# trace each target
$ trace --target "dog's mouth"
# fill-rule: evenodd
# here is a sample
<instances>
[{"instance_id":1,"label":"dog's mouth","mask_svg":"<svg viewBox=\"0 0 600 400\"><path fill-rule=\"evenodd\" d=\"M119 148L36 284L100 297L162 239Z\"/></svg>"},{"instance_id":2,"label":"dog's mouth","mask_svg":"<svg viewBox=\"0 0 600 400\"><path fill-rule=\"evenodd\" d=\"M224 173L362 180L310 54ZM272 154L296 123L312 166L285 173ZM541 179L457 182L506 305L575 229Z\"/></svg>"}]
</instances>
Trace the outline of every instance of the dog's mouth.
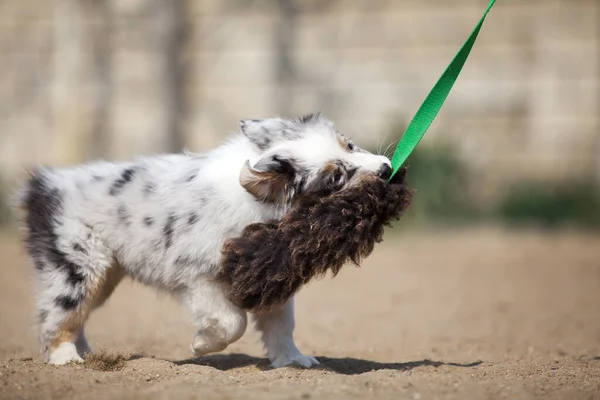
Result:
<instances>
[{"instance_id":1,"label":"dog's mouth","mask_svg":"<svg viewBox=\"0 0 600 400\"><path fill-rule=\"evenodd\" d=\"M391 179L389 179L388 183L394 185L398 185L405 184L406 182L406 172L407 172L406 168L400 168L397 172L396 174L392 175Z\"/></svg>"},{"instance_id":2,"label":"dog's mouth","mask_svg":"<svg viewBox=\"0 0 600 400\"><path fill-rule=\"evenodd\" d=\"M368 182L381 181L391 185L401 185L406 183L406 169L402 168L395 174L392 177L392 169L386 165L387 168L383 168L376 172L370 171L364 171L356 173L353 179L349 181L347 186L341 189L341 190L353 188L361 186Z\"/></svg>"}]
</instances>

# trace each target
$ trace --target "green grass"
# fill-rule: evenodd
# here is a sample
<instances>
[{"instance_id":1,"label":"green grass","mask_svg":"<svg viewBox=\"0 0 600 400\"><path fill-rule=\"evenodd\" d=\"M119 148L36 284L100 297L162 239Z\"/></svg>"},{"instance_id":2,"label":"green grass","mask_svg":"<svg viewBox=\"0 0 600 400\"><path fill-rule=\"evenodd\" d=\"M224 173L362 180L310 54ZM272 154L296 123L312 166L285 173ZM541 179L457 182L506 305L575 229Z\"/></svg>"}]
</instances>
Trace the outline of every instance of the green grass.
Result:
<instances>
[{"instance_id":1,"label":"green grass","mask_svg":"<svg viewBox=\"0 0 600 400\"><path fill-rule=\"evenodd\" d=\"M537 182L523 182L516 184L509 188L497 207L497 214L500 220L513 226L535 226L547 229L569 228L590 229L600 229L600 187L595 179L582 179L576 181L558 184Z\"/></svg>"}]
</instances>

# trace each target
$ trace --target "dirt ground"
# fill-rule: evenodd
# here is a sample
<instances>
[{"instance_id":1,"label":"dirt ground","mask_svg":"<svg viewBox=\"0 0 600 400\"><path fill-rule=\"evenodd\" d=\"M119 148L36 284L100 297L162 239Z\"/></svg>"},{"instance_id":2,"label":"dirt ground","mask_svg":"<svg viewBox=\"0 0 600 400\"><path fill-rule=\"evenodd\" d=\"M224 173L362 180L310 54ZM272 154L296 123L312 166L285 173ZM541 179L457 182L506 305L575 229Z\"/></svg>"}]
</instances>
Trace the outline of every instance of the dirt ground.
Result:
<instances>
[{"instance_id":1,"label":"dirt ground","mask_svg":"<svg viewBox=\"0 0 600 400\"><path fill-rule=\"evenodd\" d=\"M309 370L290 368L269 370L255 332L250 328L244 337L221 354L190 360L188 350L194 330L185 313L168 297L127 281L120 286L105 307L93 314L86 328L91 347L127 358L114 366L91 362L86 365L60 367L46 366L39 359L30 298L29 268L24 253L13 236L0 235L0 398L5 399L168 399L323 399L404 398L417 400L438 398L457 399L600 399L600 235L511 233L489 228L447 232L389 235L360 269L347 266L336 279L326 278L303 289L297 299L297 343L303 352L317 356L322 366ZM113 371L101 371L105 365Z\"/></svg>"}]
</instances>

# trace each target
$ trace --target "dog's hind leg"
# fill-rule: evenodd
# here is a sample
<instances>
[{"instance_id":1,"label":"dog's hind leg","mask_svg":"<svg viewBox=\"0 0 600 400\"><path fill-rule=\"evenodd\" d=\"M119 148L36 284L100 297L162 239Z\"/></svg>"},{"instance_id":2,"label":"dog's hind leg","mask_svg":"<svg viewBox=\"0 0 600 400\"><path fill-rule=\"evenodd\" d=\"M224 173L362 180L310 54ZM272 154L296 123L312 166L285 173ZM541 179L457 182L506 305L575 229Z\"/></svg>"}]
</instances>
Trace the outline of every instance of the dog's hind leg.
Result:
<instances>
[{"instance_id":1,"label":"dog's hind leg","mask_svg":"<svg viewBox=\"0 0 600 400\"><path fill-rule=\"evenodd\" d=\"M71 221L70 227L74 234L61 233L57 227L49 235L35 226L30 226L27 247L34 265L37 287L37 307L40 320L40 335L41 353L48 363L58 365L74 362L81 362L83 354L90 351L83 332L84 325L92 309L102 303L121 279L122 273L119 266L115 264L109 251L90 229Z\"/></svg>"},{"instance_id":2,"label":"dog's hind leg","mask_svg":"<svg viewBox=\"0 0 600 400\"><path fill-rule=\"evenodd\" d=\"M90 298L93 294L96 283L87 279L84 275L80 275L79 281L75 284L71 282L58 271L39 272L38 286L38 310L40 317L40 336L41 352L47 362L51 364L60 365L72 362L81 362L84 351L90 351L83 333L83 326L88 317L91 307Z\"/></svg>"},{"instance_id":3,"label":"dog's hind leg","mask_svg":"<svg viewBox=\"0 0 600 400\"><path fill-rule=\"evenodd\" d=\"M108 273L94 274L75 273L65 274L62 270L51 265L47 265L44 270L38 272L38 310L40 318L40 335L41 351L46 361L51 364L60 365L72 362L81 362L84 354L91 351L84 335L84 325L91 311L98 303L98 299L106 292Z\"/></svg>"},{"instance_id":4,"label":"dog's hind leg","mask_svg":"<svg viewBox=\"0 0 600 400\"><path fill-rule=\"evenodd\" d=\"M234 305L226 299L221 289L218 285L208 281L202 281L186 289L181 294L180 300L189 311L198 330L193 339L191 347L192 353L196 358L206 354L224 350L228 345L236 341L244 334L247 324L247 316L244 310Z\"/></svg>"},{"instance_id":5,"label":"dog's hind leg","mask_svg":"<svg viewBox=\"0 0 600 400\"><path fill-rule=\"evenodd\" d=\"M78 355L84 355L92 352L92 351L89 345L85 336L84 329L83 327L79 329L75 342L76 352L77 350Z\"/></svg>"},{"instance_id":6,"label":"dog's hind leg","mask_svg":"<svg viewBox=\"0 0 600 400\"><path fill-rule=\"evenodd\" d=\"M78 207L65 207L69 204L74 204L70 194L65 188L58 185L49 177L47 171L37 171L32 175L22 191L21 204L26 213L25 221L27 229L26 238L27 249L35 267L37 288L37 309L40 320L40 340L42 353L46 361L52 364L63 364L82 361L81 352L90 351L83 333L83 327L92 308L105 298L119 280L111 276L110 272L116 265L111 252L100 237L94 231L92 227L83 222L76 212Z\"/></svg>"},{"instance_id":7,"label":"dog's hind leg","mask_svg":"<svg viewBox=\"0 0 600 400\"><path fill-rule=\"evenodd\" d=\"M267 352L267 356L271 362L271 365L276 368L294 364L307 368L320 363L313 357L303 355L296 346L293 337L293 333L295 326L293 297L284 306L267 313L253 316L257 328L261 333L261 338Z\"/></svg>"},{"instance_id":8,"label":"dog's hind leg","mask_svg":"<svg viewBox=\"0 0 600 400\"><path fill-rule=\"evenodd\" d=\"M41 294L38 304L40 316L40 336L41 352L46 362L56 365L61 365L73 362L82 362L83 352L89 350L83 334L83 326L88 314L84 299L77 296L67 295L60 295L51 300L45 294Z\"/></svg>"},{"instance_id":9,"label":"dog's hind leg","mask_svg":"<svg viewBox=\"0 0 600 400\"><path fill-rule=\"evenodd\" d=\"M104 280L97 287L92 289L90 295L93 300L89 312L93 311L93 310L102 306L123 278L124 274L123 270L115 264L109 268L104 276ZM82 355L93 352L92 351L85 337L84 329L82 326L79 330L75 344L78 354Z\"/></svg>"}]
</instances>

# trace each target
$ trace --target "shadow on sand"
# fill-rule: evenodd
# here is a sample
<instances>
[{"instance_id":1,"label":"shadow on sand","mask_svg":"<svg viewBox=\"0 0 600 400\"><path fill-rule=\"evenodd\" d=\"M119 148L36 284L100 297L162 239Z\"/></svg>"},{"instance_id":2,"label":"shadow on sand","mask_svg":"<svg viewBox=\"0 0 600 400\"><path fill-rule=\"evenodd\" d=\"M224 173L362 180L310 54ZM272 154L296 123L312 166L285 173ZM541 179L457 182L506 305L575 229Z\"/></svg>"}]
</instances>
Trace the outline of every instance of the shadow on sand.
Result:
<instances>
[{"instance_id":1,"label":"shadow on sand","mask_svg":"<svg viewBox=\"0 0 600 400\"><path fill-rule=\"evenodd\" d=\"M313 368L332 371L340 374L349 375L355 375L373 371L386 370L407 371L417 367L430 366L436 367L443 366L452 366L462 368L468 368L475 367L483 363L479 361L465 364L449 362L434 361L426 359L425 360L397 363L385 363L367 360L352 358L339 358L317 357L321 365ZM179 361L175 361L174 364L179 365L190 365L188 364L207 366L223 371L251 366L255 366L263 370L269 370L269 361L263 358L252 357L244 354L231 354L229 355L211 355L198 358Z\"/></svg>"}]
</instances>

